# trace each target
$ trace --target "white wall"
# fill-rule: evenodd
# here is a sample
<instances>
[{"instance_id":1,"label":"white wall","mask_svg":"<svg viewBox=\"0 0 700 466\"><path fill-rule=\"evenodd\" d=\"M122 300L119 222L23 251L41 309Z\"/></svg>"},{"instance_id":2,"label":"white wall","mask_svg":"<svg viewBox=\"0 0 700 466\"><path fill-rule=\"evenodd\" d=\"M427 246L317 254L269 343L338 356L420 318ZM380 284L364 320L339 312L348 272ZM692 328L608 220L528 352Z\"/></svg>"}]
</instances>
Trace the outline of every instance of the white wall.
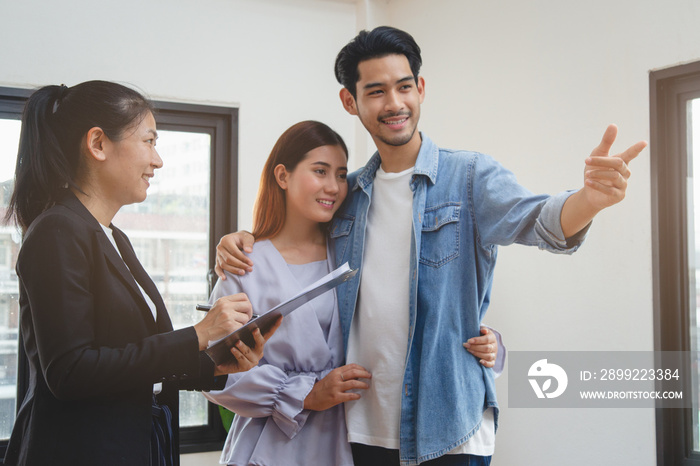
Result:
<instances>
[{"instance_id":1,"label":"white wall","mask_svg":"<svg viewBox=\"0 0 700 466\"><path fill-rule=\"evenodd\" d=\"M595 0L577 3L558 0L519 1L393 0L388 3L390 23L411 32L422 47L427 96L422 111L421 128L442 146L488 152L517 174L521 183L539 193L581 187L584 159L598 142L608 122L620 127L617 149L623 150L637 140L649 138L649 70L700 59L700 3L692 0L645 1L633 0ZM504 332L509 350L653 350L649 150L645 150L631 166L633 173L625 202L599 215L584 247L572 257L562 257L519 246L501 248L488 322ZM497 382L502 411L493 465L585 465L589 464L649 466L656 464L654 411L650 410L563 410L507 409L507 374Z\"/></svg>"},{"instance_id":2,"label":"white wall","mask_svg":"<svg viewBox=\"0 0 700 466\"><path fill-rule=\"evenodd\" d=\"M620 125L618 149L649 136L648 70L700 59L700 4L693 0L593 0L586 2L539 1L383 0L334 1L330 0L162 0L101 3L81 0L0 2L0 85L33 86L54 83L72 84L96 78L133 82L154 98L240 106L240 226L248 227L261 167L276 137L291 124L307 117L327 122L347 139L355 166L366 159L368 151L362 128L342 112L331 67L337 51L361 28L386 22L410 31L423 48L427 94L420 127L442 146L478 150L491 154L516 173L522 183L535 191L551 192L580 186L583 161L611 121ZM501 249L488 321L503 332L510 350L652 350L651 251L649 153L647 149L635 163L626 201L599 216L584 247L573 257L556 256L517 246ZM507 409L507 374L497 381L502 408L494 465L654 465L655 461L654 413L650 410L553 410ZM215 464L217 455L187 455L186 464Z\"/></svg>"},{"instance_id":3,"label":"white wall","mask_svg":"<svg viewBox=\"0 0 700 466\"><path fill-rule=\"evenodd\" d=\"M341 108L337 95L340 88L333 76L333 65L336 53L356 31L355 5L349 2L320 0L164 0L105 2L70 0L63 2L29 0L18 2L0 0L0 85L27 87L64 83L71 85L90 79L105 79L131 83L155 99L240 107L239 157L240 177L239 195L240 226L250 228L252 208L262 167L277 137L289 126L304 119L316 119L327 123L342 135L354 151L354 123Z\"/></svg>"},{"instance_id":4,"label":"white wall","mask_svg":"<svg viewBox=\"0 0 700 466\"><path fill-rule=\"evenodd\" d=\"M277 137L292 124L305 119L317 119L330 125L346 139L350 152L354 153L354 122L342 109L338 96L339 86L333 77L334 55L356 32L356 9L352 2L320 0L122 0L118 2L71 0L60 2L29 0L16 1L0 0L0 86L34 87L50 84L73 84L92 79L104 79L131 83L156 99L240 107L239 152L239 226L251 228L252 209L262 167ZM218 464L218 453L183 455L183 465ZM168 154L161 154L166 164Z\"/></svg>"}]
</instances>

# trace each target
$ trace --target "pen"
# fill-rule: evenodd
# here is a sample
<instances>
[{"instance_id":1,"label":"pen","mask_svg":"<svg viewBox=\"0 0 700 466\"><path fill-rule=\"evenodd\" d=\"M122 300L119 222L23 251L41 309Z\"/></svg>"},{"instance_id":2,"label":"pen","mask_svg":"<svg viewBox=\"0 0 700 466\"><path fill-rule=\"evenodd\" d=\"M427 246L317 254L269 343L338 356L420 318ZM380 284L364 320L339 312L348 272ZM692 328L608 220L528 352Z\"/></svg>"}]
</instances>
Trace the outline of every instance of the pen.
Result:
<instances>
[{"instance_id":1,"label":"pen","mask_svg":"<svg viewBox=\"0 0 700 466\"><path fill-rule=\"evenodd\" d=\"M196 306L196 310L207 312L208 311L212 308L213 305L209 304L197 304ZM260 316L257 314L252 314L251 320L256 318Z\"/></svg>"}]
</instances>

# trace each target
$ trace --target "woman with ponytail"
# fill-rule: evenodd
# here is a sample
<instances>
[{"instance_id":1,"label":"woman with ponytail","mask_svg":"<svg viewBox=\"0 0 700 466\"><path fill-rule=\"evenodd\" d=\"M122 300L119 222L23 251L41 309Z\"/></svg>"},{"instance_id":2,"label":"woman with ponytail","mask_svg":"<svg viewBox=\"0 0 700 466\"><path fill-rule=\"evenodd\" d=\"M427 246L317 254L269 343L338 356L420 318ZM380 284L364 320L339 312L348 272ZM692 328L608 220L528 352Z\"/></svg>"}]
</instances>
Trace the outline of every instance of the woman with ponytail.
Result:
<instances>
[{"instance_id":1,"label":"woman with ponytail","mask_svg":"<svg viewBox=\"0 0 700 466\"><path fill-rule=\"evenodd\" d=\"M137 259L128 238L110 222L121 206L145 200L150 178L163 163L155 149L157 131L151 103L133 89L106 81L90 81L72 87L48 85L31 94L24 110L13 193L6 220L14 220L23 231L23 242L16 265L20 286L20 322L22 341L29 363L29 387L19 409L5 459L6 465L178 465L178 389L206 390L221 387L226 378L216 376L251 369L260 360L265 339L257 332L255 351L244 345L231 349L237 363L216 367L202 351L210 340L218 339L240 327L253 314L250 303L244 294L221 297L198 325L174 331L159 292Z\"/></svg>"}]
</instances>

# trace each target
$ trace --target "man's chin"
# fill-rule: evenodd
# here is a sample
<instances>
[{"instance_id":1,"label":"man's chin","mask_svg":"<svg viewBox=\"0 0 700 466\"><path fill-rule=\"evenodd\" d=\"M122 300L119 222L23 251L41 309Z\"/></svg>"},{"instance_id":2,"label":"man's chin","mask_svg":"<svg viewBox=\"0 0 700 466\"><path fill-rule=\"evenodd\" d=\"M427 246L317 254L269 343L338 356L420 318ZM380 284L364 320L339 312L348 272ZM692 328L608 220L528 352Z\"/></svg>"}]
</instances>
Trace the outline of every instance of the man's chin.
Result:
<instances>
[{"instance_id":1,"label":"man's chin","mask_svg":"<svg viewBox=\"0 0 700 466\"><path fill-rule=\"evenodd\" d=\"M391 146L398 147L407 144L412 140L415 133L415 128L410 134L404 135L397 135L391 138L380 136L380 140L384 143Z\"/></svg>"}]
</instances>

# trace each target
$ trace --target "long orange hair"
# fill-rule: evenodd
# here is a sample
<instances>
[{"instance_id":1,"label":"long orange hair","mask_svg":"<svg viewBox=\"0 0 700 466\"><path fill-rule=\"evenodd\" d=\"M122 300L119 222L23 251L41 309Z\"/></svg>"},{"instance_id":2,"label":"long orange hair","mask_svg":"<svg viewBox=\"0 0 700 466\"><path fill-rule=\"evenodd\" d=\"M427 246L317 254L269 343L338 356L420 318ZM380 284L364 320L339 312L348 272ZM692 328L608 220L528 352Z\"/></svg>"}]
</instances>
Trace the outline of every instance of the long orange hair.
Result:
<instances>
[{"instance_id":1,"label":"long orange hair","mask_svg":"<svg viewBox=\"0 0 700 466\"><path fill-rule=\"evenodd\" d=\"M325 124L315 121L309 120L300 122L292 126L281 135L275 144L267 160L262 173L257 198L254 206L253 235L258 240L272 238L280 232L286 220L286 199L284 191L277 183L274 172L276 166L283 164L288 171L292 172L309 151L319 147L328 145L341 147L348 158L348 150L341 136Z\"/></svg>"}]
</instances>

